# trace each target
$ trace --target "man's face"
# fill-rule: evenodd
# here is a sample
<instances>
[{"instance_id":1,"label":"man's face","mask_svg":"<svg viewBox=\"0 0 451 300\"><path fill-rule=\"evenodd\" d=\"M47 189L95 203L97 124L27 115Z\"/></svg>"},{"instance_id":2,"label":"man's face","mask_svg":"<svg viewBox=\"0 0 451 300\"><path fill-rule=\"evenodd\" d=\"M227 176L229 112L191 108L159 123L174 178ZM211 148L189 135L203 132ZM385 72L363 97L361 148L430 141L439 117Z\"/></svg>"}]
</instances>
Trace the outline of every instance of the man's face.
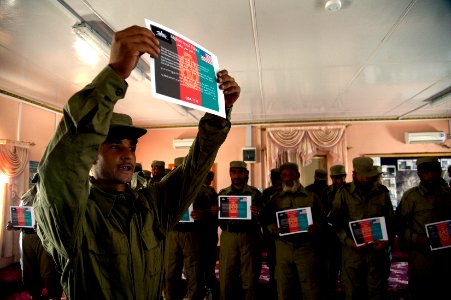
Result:
<instances>
[{"instance_id":1,"label":"man's face","mask_svg":"<svg viewBox=\"0 0 451 300\"><path fill-rule=\"evenodd\" d=\"M359 187L364 188L369 188L373 185L374 181L374 179L373 177L369 177L358 175L354 170L353 173L353 178L355 182Z\"/></svg>"},{"instance_id":2,"label":"man's face","mask_svg":"<svg viewBox=\"0 0 451 300\"><path fill-rule=\"evenodd\" d=\"M300 174L296 169L292 168L283 168L281 171L281 176L283 184L289 187L291 187L293 186L295 181L296 181L300 178Z\"/></svg>"},{"instance_id":3,"label":"man's face","mask_svg":"<svg viewBox=\"0 0 451 300\"><path fill-rule=\"evenodd\" d=\"M135 151L136 149L136 142L126 139L121 140L107 141L101 145L98 152L97 159L94 163L93 168L94 178L103 184L114 188L118 185L123 185L131 181L136 161Z\"/></svg>"},{"instance_id":4,"label":"man's face","mask_svg":"<svg viewBox=\"0 0 451 300\"><path fill-rule=\"evenodd\" d=\"M243 188L247 181L248 177L248 172L246 169L237 167L231 167L230 170L230 176L232 184L233 187L239 189Z\"/></svg>"},{"instance_id":5,"label":"man's face","mask_svg":"<svg viewBox=\"0 0 451 300\"><path fill-rule=\"evenodd\" d=\"M433 184L439 182L439 178L441 178L441 171L437 170L432 170L426 169L428 170L418 170L417 174L418 174L419 177L422 184L427 185Z\"/></svg>"},{"instance_id":6,"label":"man's face","mask_svg":"<svg viewBox=\"0 0 451 300\"><path fill-rule=\"evenodd\" d=\"M155 177L163 176L165 173L165 171L163 167L155 166L156 167L151 167L152 176Z\"/></svg>"},{"instance_id":7,"label":"man's face","mask_svg":"<svg viewBox=\"0 0 451 300\"><path fill-rule=\"evenodd\" d=\"M335 176L331 176L332 184L334 188L338 188L345 184L346 182L346 175L333 175Z\"/></svg>"}]
</instances>

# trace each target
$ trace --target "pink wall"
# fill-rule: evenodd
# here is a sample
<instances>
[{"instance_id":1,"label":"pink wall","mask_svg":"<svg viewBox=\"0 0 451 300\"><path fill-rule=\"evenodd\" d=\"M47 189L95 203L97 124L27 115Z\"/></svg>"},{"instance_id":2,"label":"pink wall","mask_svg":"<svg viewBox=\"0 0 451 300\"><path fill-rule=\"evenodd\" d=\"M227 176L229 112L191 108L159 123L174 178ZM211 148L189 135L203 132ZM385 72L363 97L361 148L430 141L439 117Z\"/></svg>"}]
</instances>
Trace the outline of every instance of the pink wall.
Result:
<instances>
[{"instance_id":1,"label":"pink wall","mask_svg":"<svg viewBox=\"0 0 451 300\"><path fill-rule=\"evenodd\" d=\"M150 165L153 160L162 160L166 162L166 166L174 161L175 157L184 156L188 153L188 149L173 149L172 143L173 139L192 138L196 136L197 132L197 128L184 128L182 129L155 129L149 130L147 134L139 140L137 151L137 161L142 163L144 169L150 169ZM245 127L232 127L227 139L221 147L215 160L216 175L215 173L217 190L230 185L230 178L228 172L229 162L233 160L239 160L241 155L241 148L246 144L246 132Z\"/></svg>"},{"instance_id":2,"label":"pink wall","mask_svg":"<svg viewBox=\"0 0 451 300\"><path fill-rule=\"evenodd\" d=\"M347 167L349 174L352 169L352 158L363 155L403 154L420 155L426 153L435 153L446 157L451 155L451 149L435 144L404 144L404 132L427 131L443 131L449 135L448 120L443 120L429 120L386 122L371 122L351 123L346 130L346 134L348 149L347 155L348 159ZM1 113L0 126L0 139L7 139L16 140L18 128L19 128L19 140L36 143L31 149L31 160L40 160L46 146L54 131L55 125L55 119L59 120L60 115L49 111L25 104L20 105L16 100L0 95L0 109ZM142 163L144 169L149 169L152 160L164 160L168 166L177 156L184 156L188 153L188 149L173 149L171 140L182 138L194 138L197 132L197 128L181 128L179 129L152 129L139 141L137 149L137 161ZM242 147L248 146L247 141L249 132L247 126L233 126L227 139L218 152L215 165L216 175L216 186L218 190L231 184L228 172L230 160L242 160ZM264 173L265 162L265 126L252 126L252 146L257 147L257 163L248 165L250 172L250 184L260 188L266 187L267 177ZM22 122L19 127L20 109L22 112ZM289 124L294 127L297 124Z\"/></svg>"},{"instance_id":3,"label":"pink wall","mask_svg":"<svg viewBox=\"0 0 451 300\"><path fill-rule=\"evenodd\" d=\"M347 127L346 133L347 137L348 153L348 164L347 169L352 171L352 159L359 156L371 154L375 154L374 156L386 154L408 154L412 155L416 154L421 155L427 153L436 153L439 155L449 155L451 149L449 149L438 144L405 144L404 135L405 132L438 131L443 131L449 135L448 120L425 120L423 121L409 121L387 122L359 123L354 123Z\"/></svg>"}]
</instances>

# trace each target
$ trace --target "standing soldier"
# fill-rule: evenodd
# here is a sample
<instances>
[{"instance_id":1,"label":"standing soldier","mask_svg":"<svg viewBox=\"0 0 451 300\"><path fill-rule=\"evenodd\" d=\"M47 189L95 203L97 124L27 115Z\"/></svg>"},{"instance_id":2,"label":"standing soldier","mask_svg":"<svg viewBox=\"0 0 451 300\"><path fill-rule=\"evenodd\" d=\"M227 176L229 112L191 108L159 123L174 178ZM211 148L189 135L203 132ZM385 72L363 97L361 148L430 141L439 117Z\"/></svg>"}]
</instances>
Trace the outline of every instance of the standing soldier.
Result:
<instances>
[{"instance_id":1,"label":"standing soldier","mask_svg":"<svg viewBox=\"0 0 451 300\"><path fill-rule=\"evenodd\" d=\"M388 299L388 275L386 271L387 261L389 260L388 247L394 236L393 225L394 213L388 190L377 186L374 179L378 172L373 166L373 160L368 157L358 157L353 160L353 182L347 183L337 191L333 204L332 216L338 220L336 226L338 237L342 245L342 278L347 300L374 299ZM371 218L384 216L388 233L388 241L377 240L372 243L359 246L355 243L349 228L349 222Z\"/></svg>"},{"instance_id":2,"label":"standing soldier","mask_svg":"<svg viewBox=\"0 0 451 300\"><path fill-rule=\"evenodd\" d=\"M316 169L315 172L314 178L314 182L311 184L305 187L306 190L314 193L321 199L323 191L327 188L327 171L323 169Z\"/></svg>"},{"instance_id":3,"label":"standing soldier","mask_svg":"<svg viewBox=\"0 0 451 300\"><path fill-rule=\"evenodd\" d=\"M270 276L269 283L272 296L273 299L277 299L277 288L275 278L275 244L274 237L267 229L267 224L263 224L263 249L266 250L266 263L269 269L269 274ZM262 209L265 215L271 199L282 187L282 182L279 168L271 169L270 176L271 182L271 186L263 190L262 197L262 203L263 207ZM269 218L264 217L262 221Z\"/></svg>"},{"instance_id":4,"label":"standing soldier","mask_svg":"<svg viewBox=\"0 0 451 300\"><path fill-rule=\"evenodd\" d=\"M164 296L166 300L173 300L182 298L180 287L183 269L187 282L187 287L186 298L190 300L199 300L204 298L204 281L202 261L202 240L204 228L207 224L206 219L210 212L211 203L209 198L204 197L204 185L202 184L201 190L197 195L192 205L191 218L195 221L189 222L179 222L172 230L167 233L166 240L165 263L165 291ZM183 164L184 157L179 157L174 160L174 169Z\"/></svg>"},{"instance_id":5,"label":"standing soldier","mask_svg":"<svg viewBox=\"0 0 451 300\"><path fill-rule=\"evenodd\" d=\"M222 231L220 238L220 292L222 300L227 300L236 299L235 291L240 290L235 288L236 281L241 279L241 289L244 291L244 300L252 300L256 299L256 290L261 268L261 252L260 248L261 228L257 219L261 208L261 192L256 188L247 184L248 176L249 172L245 161L232 161L230 164L230 170L231 186L223 189L219 192L219 195L232 196L251 196L252 200L251 209L252 220L239 220L223 219L219 220Z\"/></svg>"},{"instance_id":6,"label":"standing soldier","mask_svg":"<svg viewBox=\"0 0 451 300\"><path fill-rule=\"evenodd\" d=\"M337 285L340 280L341 256L341 245L337 237L334 227L335 221L333 217L330 213L333 201L337 192L346 182L346 170L344 165L338 164L330 167L330 177L333 183L327 187L323 192L321 201L322 203L324 214L326 216L326 224L323 224L323 235L321 251L323 256L322 261L323 265L322 272L322 282L324 285L324 292L326 296L326 299L333 299L336 297Z\"/></svg>"},{"instance_id":7,"label":"standing soldier","mask_svg":"<svg viewBox=\"0 0 451 300\"><path fill-rule=\"evenodd\" d=\"M210 185L214 177L214 172L210 171L207 176L203 185L198 195L198 198L205 199L203 201L208 204L209 209L206 211L205 224L202 232L203 236L202 241L201 259L203 260L202 266L203 270L205 284L207 292L207 296L211 295L212 299L218 299L219 295L219 284L217 281L215 272L216 268L216 262L218 258L217 248L218 242L218 198L216 190Z\"/></svg>"},{"instance_id":8,"label":"standing soldier","mask_svg":"<svg viewBox=\"0 0 451 300\"><path fill-rule=\"evenodd\" d=\"M294 163L284 163L279 168L282 180L282 188L272 197L265 214L268 231L275 237L276 257L275 276L276 276L278 300L295 299L314 300L319 299L319 295L320 291L319 287L317 246L316 239L319 233L319 224L321 220L321 210L320 199L313 193L306 190L301 184L299 180L300 176L298 165ZM299 233L280 236L280 229L277 225L276 212L292 209L303 208L306 207L311 208L313 223L308 228L308 232Z\"/></svg>"},{"instance_id":9,"label":"standing soldier","mask_svg":"<svg viewBox=\"0 0 451 300\"><path fill-rule=\"evenodd\" d=\"M35 228L21 228L20 241L20 256L22 276L22 281L26 291L29 293L32 299L61 299L62 293L62 288L60 282L60 275L56 268L53 259L46 251L42 245L41 241L36 232ZM37 183L39 179L38 173L35 173L32 179L33 186L27 192L23 194L20 200L20 206L32 206L36 198L37 191ZM13 227L13 225L10 221L7 225L7 230L15 230L20 228ZM44 287L47 291L46 298L42 293Z\"/></svg>"},{"instance_id":10,"label":"standing soldier","mask_svg":"<svg viewBox=\"0 0 451 300\"><path fill-rule=\"evenodd\" d=\"M451 281L451 248L447 248L431 251L430 242L426 234L426 224L442 221L451 220L451 192L445 181L441 177L442 170L440 163L436 157L422 157L417 160L417 173L420 179L419 185L408 190L404 193L396 211L398 223L400 226L399 237L407 243L409 268L408 269L410 295L412 300L435 299L444 299L445 295L449 294L449 285ZM445 235L449 236L449 228Z\"/></svg>"},{"instance_id":11,"label":"standing soldier","mask_svg":"<svg viewBox=\"0 0 451 300\"><path fill-rule=\"evenodd\" d=\"M154 160L151 164L151 172L152 176L151 178L151 182L158 182L164 177L165 173L165 162L163 161Z\"/></svg>"}]
</instances>

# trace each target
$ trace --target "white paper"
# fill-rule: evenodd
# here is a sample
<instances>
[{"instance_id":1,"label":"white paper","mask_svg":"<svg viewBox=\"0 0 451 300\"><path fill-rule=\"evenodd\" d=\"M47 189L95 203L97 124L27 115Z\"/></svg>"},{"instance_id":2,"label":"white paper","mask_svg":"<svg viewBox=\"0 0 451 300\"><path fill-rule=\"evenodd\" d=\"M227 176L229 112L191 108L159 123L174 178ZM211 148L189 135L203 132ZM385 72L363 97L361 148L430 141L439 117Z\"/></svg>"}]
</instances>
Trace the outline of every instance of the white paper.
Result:
<instances>
[{"instance_id":1,"label":"white paper","mask_svg":"<svg viewBox=\"0 0 451 300\"><path fill-rule=\"evenodd\" d=\"M160 56L156 59L151 58L151 83L153 96L157 98L194 109L211 113L226 118L225 109L224 96L216 80L216 73L220 70L217 56L211 52L177 32L153 21L145 19L146 27L153 31L156 37L160 39Z\"/></svg>"}]
</instances>

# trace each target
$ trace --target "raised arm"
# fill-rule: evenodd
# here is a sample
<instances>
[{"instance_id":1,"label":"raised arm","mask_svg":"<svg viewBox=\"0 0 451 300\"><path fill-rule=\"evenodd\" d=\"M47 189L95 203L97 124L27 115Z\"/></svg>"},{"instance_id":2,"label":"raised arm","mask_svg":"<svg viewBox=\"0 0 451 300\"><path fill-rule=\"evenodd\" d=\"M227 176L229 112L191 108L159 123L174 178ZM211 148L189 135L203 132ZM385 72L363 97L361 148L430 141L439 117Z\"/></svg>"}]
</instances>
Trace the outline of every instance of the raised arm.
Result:
<instances>
[{"instance_id":1,"label":"raised arm","mask_svg":"<svg viewBox=\"0 0 451 300\"><path fill-rule=\"evenodd\" d=\"M38 197L35 206L36 217L39 225L38 233L49 251L57 250L60 254L70 257L81 237L81 225L83 220L89 194L89 172L98 152L99 147L104 141L107 136L114 106L118 100L124 97L127 89L127 83L123 80L128 77L142 54L147 53L153 56L158 55L158 41L150 30L142 27L133 26L114 34L113 39L109 66L105 67L91 83L71 97L64 107L62 117L54 136L48 145L42 158L38 169L40 177Z\"/></svg>"}]
</instances>

